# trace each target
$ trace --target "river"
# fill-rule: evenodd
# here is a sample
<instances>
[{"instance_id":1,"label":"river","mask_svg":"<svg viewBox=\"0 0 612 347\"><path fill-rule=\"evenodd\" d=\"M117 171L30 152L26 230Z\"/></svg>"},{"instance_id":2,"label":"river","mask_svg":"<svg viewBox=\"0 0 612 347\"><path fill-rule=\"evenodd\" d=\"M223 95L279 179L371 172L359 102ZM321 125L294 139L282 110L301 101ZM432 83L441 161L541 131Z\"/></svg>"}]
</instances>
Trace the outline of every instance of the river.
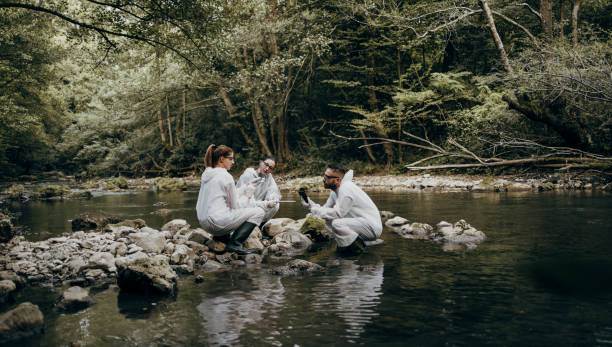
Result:
<instances>
[{"instance_id":1,"label":"river","mask_svg":"<svg viewBox=\"0 0 612 347\"><path fill-rule=\"evenodd\" d=\"M27 346L64 346L72 343L95 346L143 345L150 346L199 345L294 345L301 346L330 345L451 346L474 345L612 345L612 195L607 192L572 192L512 193L371 193L380 210L389 210L412 221L435 224L443 220L454 223L461 218L486 233L487 239L474 250L467 252L445 252L440 245L428 241L403 239L385 227L382 237L385 242L356 257L340 258L327 246L307 254L303 258L325 266L325 271L304 276L283 278L269 274L267 270L279 264L268 261L258 265L204 274L205 281L196 285L193 276L181 276L178 296L173 299L156 299L120 294L115 286L95 294L96 305L75 314L59 314L53 311L53 302L61 293L61 289L27 288L18 293L17 302L30 301L39 305L45 316L45 335L22 342ZM175 218L182 218L197 226L194 208L198 191L166 193L102 194L89 200L41 201L9 205L10 210L20 213L18 223L27 227L26 239L39 240L70 231L70 220L82 212L99 211L125 218L142 218L154 229ZM303 218L304 211L299 203L283 203L277 217ZM172 213L164 217L151 214L161 200ZM323 203L327 194L313 194L311 199ZM297 194L287 193L286 199L298 199Z\"/></svg>"}]
</instances>

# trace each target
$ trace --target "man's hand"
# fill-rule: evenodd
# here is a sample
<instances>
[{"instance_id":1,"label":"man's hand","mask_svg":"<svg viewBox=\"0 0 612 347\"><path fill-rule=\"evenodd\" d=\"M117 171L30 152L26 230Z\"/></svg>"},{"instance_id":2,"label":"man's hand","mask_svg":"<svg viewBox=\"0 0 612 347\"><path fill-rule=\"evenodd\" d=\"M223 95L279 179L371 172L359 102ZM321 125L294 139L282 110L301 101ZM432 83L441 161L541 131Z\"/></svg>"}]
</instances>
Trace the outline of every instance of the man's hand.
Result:
<instances>
[{"instance_id":1,"label":"man's hand","mask_svg":"<svg viewBox=\"0 0 612 347\"><path fill-rule=\"evenodd\" d=\"M308 199L308 202L306 202L302 199L300 199L300 201L303 207L307 209L310 209L311 207L314 203L310 198L306 198Z\"/></svg>"}]
</instances>

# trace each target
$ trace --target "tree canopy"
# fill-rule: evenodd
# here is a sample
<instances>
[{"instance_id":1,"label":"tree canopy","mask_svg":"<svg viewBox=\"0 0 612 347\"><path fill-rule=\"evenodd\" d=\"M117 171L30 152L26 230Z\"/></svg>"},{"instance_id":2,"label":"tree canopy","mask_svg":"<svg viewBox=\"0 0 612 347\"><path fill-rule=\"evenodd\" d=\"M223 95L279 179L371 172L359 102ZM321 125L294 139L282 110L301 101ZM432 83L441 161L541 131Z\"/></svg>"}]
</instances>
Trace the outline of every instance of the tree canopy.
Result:
<instances>
[{"instance_id":1,"label":"tree canopy","mask_svg":"<svg viewBox=\"0 0 612 347\"><path fill-rule=\"evenodd\" d=\"M15 177L56 169L83 176L184 174L201 171L203 153L210 142L234 147L239 166L251 165L264 156L275 156L281 169L313 174L327 161L340 161L354 167L402 170L405 164L425 156L424 150L374 138L402 141L411 133L434 143L460 142L468 150L495 155L499 138L527 139L548 146L564 146L609 156L612 151L611 117L612 91L611 3L594 0L489 1L485 0L435 1L200 0L154 1L143 0L87 1L68 0L36 1L0 1L0 177ZM509 155L525 154L515 148Z\"/></svg>"}]
</instances>

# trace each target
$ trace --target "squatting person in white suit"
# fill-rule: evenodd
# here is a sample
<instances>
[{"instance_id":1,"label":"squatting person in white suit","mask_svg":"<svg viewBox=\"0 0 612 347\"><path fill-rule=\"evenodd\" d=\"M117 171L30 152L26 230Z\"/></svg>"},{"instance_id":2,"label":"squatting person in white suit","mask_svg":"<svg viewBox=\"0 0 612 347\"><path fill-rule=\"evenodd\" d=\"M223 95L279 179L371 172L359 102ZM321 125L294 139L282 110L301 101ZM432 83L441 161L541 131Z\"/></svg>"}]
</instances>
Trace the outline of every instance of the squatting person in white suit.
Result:
<instances>
[{"instance_id":1,"label":"squatting person in white suit","mask_svg":"<svg viewBox=\"0 0 612 347\"><path fill-rule=\"evenodd\" d=\"M311 211L312 215L324 219L327 231L336 240L339 251L362 252L365 247L364 241L373 241L380 237L382 230L382 222L378 208L366 193L352 182L353 170L347 172L345 168L338 164L330 164L325 172L323 181L324 187L331 190L329 197L326 203L322 206L314 202L303 193L301 201L303 206Z\"/></svg>"}]
</instances>

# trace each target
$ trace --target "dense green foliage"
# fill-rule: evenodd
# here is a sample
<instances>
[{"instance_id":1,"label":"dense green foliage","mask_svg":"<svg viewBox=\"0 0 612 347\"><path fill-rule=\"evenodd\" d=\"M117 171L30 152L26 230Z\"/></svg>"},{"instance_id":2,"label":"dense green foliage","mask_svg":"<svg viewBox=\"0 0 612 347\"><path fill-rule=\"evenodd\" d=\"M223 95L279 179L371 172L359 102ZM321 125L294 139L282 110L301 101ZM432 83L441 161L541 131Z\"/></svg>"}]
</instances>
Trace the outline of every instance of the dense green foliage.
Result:
<instances>
[{"instance_id":1,"label":"dense green foliage","mask_svg":"<svg viewBox=\"0 0 612 347\"><path fill-rule=\"evenodd\" d=\"M306 173L317 173L325 162L340 161L357 168L400 169L403 165L429 155L426 151L390 143L359 147L376 139L348 141L331 134L354 138L386 138L405 141L409 132L443 146L450 137L472 151L494 156L496 147L489 145L501 138L527 138L547 145L568 146L605 155L612 153L611 111L612 5L605 1L475 1L307 1L245 0L229 1L185 0L169 2L134 0L106 3L78 0L38 2L17 0L0 5L0 176L13 178L55 169L82 176L174 175L201 171L205 148L211 143L224 143L234 148L238 167L251 165L264 156L277 156L279 168ZM489 5L508 61L505 65L501 48L495 43L485 9ZM546 5L552 4L552 23L547 27ZM574 4L580 5L575 28L571 17Z\"/></svg>"}]
</instances>

